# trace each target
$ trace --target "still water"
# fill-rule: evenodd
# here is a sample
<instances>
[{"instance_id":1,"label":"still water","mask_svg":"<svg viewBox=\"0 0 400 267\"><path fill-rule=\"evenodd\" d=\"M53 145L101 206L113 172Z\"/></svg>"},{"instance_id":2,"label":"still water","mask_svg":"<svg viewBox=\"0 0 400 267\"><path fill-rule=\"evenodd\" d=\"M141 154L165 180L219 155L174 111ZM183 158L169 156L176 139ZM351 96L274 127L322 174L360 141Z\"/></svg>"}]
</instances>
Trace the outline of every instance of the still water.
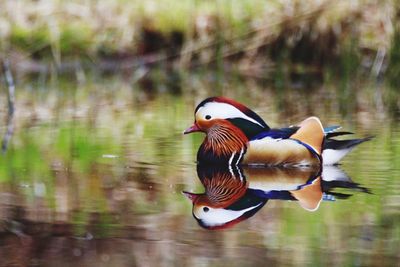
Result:
<instances>
[{"instance_id":1,"label":"still water","mask_svg":"<svg viewBox=\"0 0 400 267\"><path fill-rule=\"evenodd\" d=\"M17 102L13 136L0 160L0 266L376 266L398 266L400 259L400 125L398 116L391 108L399 99L398 93L370 82L356 82L343 86L332 84L318 84L311 87L288 86L277 88L250 80L227 78L221 82L206 74L194 74L172 81L139 81L123 76L100 77L92 75L52 79L36 77L19 81L17 85ZM233 98L251 107L272 127L287 126L298 122L310 115L318 115L325 125L342 125L344 130L354 132L357 137L374 136L372 140L359 146L337 166L320 170L242 169L205 169L195 164L196 152L203 138L202 134L182 135L183 130L193 123L193 109L203 98L218 94ZM237 214L228 214L234 222L225 224L213 217L199 221L200 213L196 215L192 203L194 196L201 197L213 205L213 211L222 210L229 204L241 202L236 207ZM223 203L218 203L218 185L236 180L238 191ZM2 115L1 134L6 132L7 107L3 104L0 109ZM216 219L222 227L213 227ZM0 103L7 103L3 94Z\"/></svg>"}]
</instances>

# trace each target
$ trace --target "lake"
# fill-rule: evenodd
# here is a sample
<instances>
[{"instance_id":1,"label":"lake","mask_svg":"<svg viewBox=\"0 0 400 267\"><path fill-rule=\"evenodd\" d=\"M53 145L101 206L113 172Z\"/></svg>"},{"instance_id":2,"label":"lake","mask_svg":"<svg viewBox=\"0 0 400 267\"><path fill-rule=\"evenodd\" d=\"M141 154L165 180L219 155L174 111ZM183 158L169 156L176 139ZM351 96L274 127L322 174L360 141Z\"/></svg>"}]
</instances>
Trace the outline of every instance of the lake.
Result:
<instances>
[{"instance_id":1,"label":"lake","mask_svg":"<svg viewBox=\"0 0 400 267\"><path fill-rule=\"evenodd\" d=\"M368 80L338 81L282 84L211 73L167 74L154 73L154 79L144 79L137 72L117 75L78 72L72 76L36 75L17 79L14 132L0 160L0 266L254 266L398 266L400 259L400 119L398 111L399 92L382 83ZM282 172L278 174L264 173L258 175L262 181L274 178L274 190L291 192L290 198L275 194L252 216L226 228L211 230L200 226L192 214L192 204L181 191L203 193L204 189L195 163L197 150L204 137L201 133L184 136L182 131L192 124L194 108L202 99L214 95L222 95L235 99L253 109L272 127L292 125L311 115L319 116L324 125L341 125L345 131L354 132L356 137L375 136L372 140L360 145L345 158L339 168L340 175L347 177L344 183L330 183L329 174L305 174L303 180L293 181L303 175ZM318 180L322 202L308 209L293 187L306 184ZM2 121L0 128L3 137L7 129L7 101L3 93L0 98ZM240 169L252 183L255 175Z\"/></svg>"}]
</instances>

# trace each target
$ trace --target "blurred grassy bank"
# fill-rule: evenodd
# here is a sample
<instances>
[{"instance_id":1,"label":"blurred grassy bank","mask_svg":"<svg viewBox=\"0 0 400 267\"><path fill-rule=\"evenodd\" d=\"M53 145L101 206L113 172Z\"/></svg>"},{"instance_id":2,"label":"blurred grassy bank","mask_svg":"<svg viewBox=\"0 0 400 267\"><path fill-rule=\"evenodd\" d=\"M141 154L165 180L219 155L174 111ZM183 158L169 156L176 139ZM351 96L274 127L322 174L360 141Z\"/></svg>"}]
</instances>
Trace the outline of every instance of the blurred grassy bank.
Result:
<instances>
[{"instance_id":1,"label":"blurred grassy bank","mask_svg":"<svg viewBox=\"0 0 400 267\"><path fill-rule=\"evenodd\" d=\"M399 45L394 45L393 38L398 18L396 2L388 0L328 1L317 1L283 0L267 1L261 0L239 1L222 0L214 1L180 0L116 1L71 1L51 0L43 1L19 0L0 1L0 57L10 57L14 67L30 72L47 71L49 65L59 69L75 69L77 65L86 64L109 70L138 67L149 64L168 63L171 67L184 69L201 65L227 66L226 64L243 74L259 77L268 76L269 71L281 70L295 72L319 72L326 66L344 68L356 65L376 73L384 72L391 56L399 54L391 48L398 49Z\"/></svg>"}]
</instances>

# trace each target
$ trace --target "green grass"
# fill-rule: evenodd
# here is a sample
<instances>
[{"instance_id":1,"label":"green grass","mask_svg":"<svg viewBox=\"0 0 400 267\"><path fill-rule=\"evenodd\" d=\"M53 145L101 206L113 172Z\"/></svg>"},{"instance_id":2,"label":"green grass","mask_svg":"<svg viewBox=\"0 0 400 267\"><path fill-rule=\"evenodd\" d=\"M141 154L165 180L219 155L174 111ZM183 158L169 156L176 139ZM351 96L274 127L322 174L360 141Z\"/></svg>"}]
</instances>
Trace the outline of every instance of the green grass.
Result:
<instances>
[{"instance_id":1,"label":"green grass","mask_svg":"<svg viewBox=\"0 0 400 267\"><path fill-rule=\"evenodd\" d=\"M260 0L238 1L229 0L207 1L192 0L106 1L35 1L23 0L19 1L5 0L0 3L0 57L17 53L23 56L18 58L50 59L58 63L68 59L85 58L95 59L102 56L135 55L143 53L150 46L155 44L160 46L156 52L162 52L172 45L176 51L186 51L188 60L199 60L203 63L213 61L216 57L218 65L230 55L243 52L242 57L251 59L255 50L261 59L267 56L260 47L272 44L278 40L285 40L276 52L285 54L288 50L296 54L305 52L296 50L296 43L310 42L308 53L321 50L327 42L334 42L334 47L324 53L335 55L347 49L349 36L353 37L356 44L355 53L367 50L374 52L381 48L390 49L393 41L391 29L395 20L396 5L390 1L378 2L370 0L332 2L328 1L265 1ZM156 35L157 39L146 39L144 34L149 31ZM177 33L181 36L183 43L174 39ZM332 33L335 39L327 39L326 33ZM211 45L212 49L205 48Z\"/></svg>"}]
</instances>

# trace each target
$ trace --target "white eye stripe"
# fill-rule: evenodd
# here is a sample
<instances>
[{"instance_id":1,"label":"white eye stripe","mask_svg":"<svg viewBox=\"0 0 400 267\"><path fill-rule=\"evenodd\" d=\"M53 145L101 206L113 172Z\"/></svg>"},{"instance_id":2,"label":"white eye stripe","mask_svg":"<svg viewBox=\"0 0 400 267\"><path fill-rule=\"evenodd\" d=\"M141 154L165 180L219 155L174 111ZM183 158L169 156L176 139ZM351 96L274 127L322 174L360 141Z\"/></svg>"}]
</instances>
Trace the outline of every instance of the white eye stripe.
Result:
<instances>
[{"instance_id":1,"label":"white eye stripe","mask_svg":"<svg viewBox=\"0 0 400 267\"><path fill-rule=\"evenodd\" d=\"M245 114L241 111L235 107L229 104L225 103L213 102L208 102L210 103L206 103L203 107L200 107L196 113L196 117L203 118L201 119L206 119L207 115L214 119L216 118L219 119L238 118L242 118L248 120L261 126L265 127L257 121L250 117Z\"/></svg>"},{"instance_id":2,"label":"white eye stripe","mask_svg":"<svg viewBox=\"0 0 400 267\"><path fill-rule=\"evenodd\" d=\"M210 208L208 212L206 214L201 208L200 212L196 213L196 211L194 214L196 218L201 220L208 226L217 226L231 221L238 218L243 215L243 214L260 206L262 204L261 203L254 206L250 207L246 209L236 211L220 208L216 209Z\"/></svg>"}]
</instances>

